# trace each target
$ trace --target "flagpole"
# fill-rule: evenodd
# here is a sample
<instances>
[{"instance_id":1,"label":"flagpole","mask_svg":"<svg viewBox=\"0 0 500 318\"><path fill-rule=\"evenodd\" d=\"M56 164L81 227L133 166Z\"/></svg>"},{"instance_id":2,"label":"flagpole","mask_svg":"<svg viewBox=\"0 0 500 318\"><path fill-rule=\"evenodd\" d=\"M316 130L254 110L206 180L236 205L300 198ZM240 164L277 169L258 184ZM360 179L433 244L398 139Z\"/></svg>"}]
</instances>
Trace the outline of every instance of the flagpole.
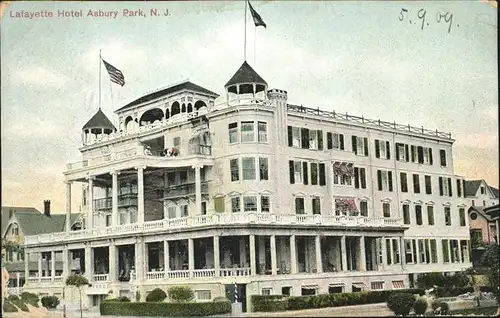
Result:
<instances>
[{"instance_id":1,"label":"flagpole","mask_svg":"<svg viewBox=\"0 0 500 318\"><path fill-rule=\"evenodd\" d=\"M254 67L256 67L256 32L257 28L258 27L254 26Z\"/></svg>"},{"instance_id":2,"label":"flagpole","mask_svg":"<svg viewBox=\"0 0 500 318\"><path fill-rule=\"evenodd\" d=\"M244 33L245 31L244 38L244 61L246 61L246 38L247 34L246 30L247 24L246 20L247 16L247 0L245 0L245 17L244 22L245 20Z\"/></svg>"},{"instance_id":3,"label":"flagpole","mask_svg":"<svg viewBox=\"0 0 500 318\"><path fill-rule=\"evenodd\" d=\"M101 109L101 63L102 65L101 61L102 57L101 56L101 51L100 49L99 56L99 109Z\"/></svg>"}]
</instances>

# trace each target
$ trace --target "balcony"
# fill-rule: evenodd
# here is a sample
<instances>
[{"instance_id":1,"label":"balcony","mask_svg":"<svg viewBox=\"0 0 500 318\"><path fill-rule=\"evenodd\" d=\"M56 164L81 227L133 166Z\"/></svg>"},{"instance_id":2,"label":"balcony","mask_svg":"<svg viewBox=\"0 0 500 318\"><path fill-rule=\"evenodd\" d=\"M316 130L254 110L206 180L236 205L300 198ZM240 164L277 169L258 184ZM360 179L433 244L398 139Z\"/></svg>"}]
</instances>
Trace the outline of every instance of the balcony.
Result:
<instances>
[{"instance_id":1,"label":"balcony","mask_svg":"<svg viewBox=\"0 0 500 318\"><path fill-rule=\"evenodd\" d=\"M136 193L132 193L128 194L118 195L118 207L124 207L137 206L138 199L137 198L138 194ZM94 199L94 211L101 210L111 210L112 208L112 200L111 196L106 198Z\"/></svg>"},{"instance_id":2,"label":"balcony","mask_svg":"<svg viewBox=\"0 0 500 318\"><path fill-rule=\"evenodd\" d=\"M185 184L174 185L170 186L165 189L165 194L164 199L171 199L180 197L184 197L190 195L195 195L195 183L183 183ZM208 186L207 182L202 182L201 185L201 193L203 194L208 192Z\"/></svg>"},{"instance_id":3,"label":"balcony","mask_svg":"<svg viewBox=\"0 0 500 318\"><path fill-rule=\"evenodd\" d=\"M202 228L208 226L214 226L218 227L236 225L250 225L257 224L262 225L285 226L333 226L351 228L375 227L381 229L399 227L404 228L401 218L379 218L356 216L339 216L323 215L293 214L283 214L248 212L243 213L217 213L151 221L140 224L136 223L120 225L113 227L104 227L66 232L50 233L34 236L25 236L25 246L66 241L75 241L85 239L89 239L97 237L102 238L119 235L134 235L152 233L156 233L162 230L169 231L179 231L196 228Z\"/></svg>"}]
</instances>

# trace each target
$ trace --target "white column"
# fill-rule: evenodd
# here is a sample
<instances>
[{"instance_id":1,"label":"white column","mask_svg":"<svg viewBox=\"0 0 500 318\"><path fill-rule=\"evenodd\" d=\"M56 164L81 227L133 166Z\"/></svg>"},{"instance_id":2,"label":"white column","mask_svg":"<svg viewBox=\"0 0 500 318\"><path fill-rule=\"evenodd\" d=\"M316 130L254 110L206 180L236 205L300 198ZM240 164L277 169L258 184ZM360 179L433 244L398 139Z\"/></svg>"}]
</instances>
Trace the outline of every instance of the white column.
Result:
<instances>
[{"instance_id":1,"label":"white column","mask_svg":"<svg viewBox=\"0 0 500 318\"><path fill-rule=\"evenodd\" d=\"M342 271L347 271L347 261L346 242L346 236L344 235L342 236L341 237L341 257L342 267Z\"/></svg>"},{"instance_id":2,"label":"white column","mask_svg":"<svg viewBox=\"0 0 500 318\"><path fill-rule=\"evenodd\" d=\"M19 291L20 286L21 288L20 283L20 272L16 272L16 286Z\"/></svg>"},{"instance_id":3,"label":"white column","mask_svg":"<svg viewBox=\"0 0 500 318\"><path fill-rule=\"evenodd\" d=\"M66 182L66 211L65 230L67 232L69 232L71 228L70 219L71 221L71 182L67 181Z\"/></svg>"},{"instance_id":4,"label":"white column","mask_svg":"<svg viewBox=\"0 0 500 318\"><path fill-rule=\"evenodd\" d=\"M381 239L381 243L382 265L384 269L386 269L388 264L387 257L387 250L386 241L386 237L382 237Z\"/></svg>"},{"instance_id":5,"label":"white column","mask_svg":"<svg viewBox=\"0 0 500 318\"><path fill-rule=\"evenodd\" d=\"M201 167L203 166L198 165L192 166L195 170L195 201L196 205L195 214L197 215L201 215Z\"/></svg>"},{"instance_id":6,"label":"white column","mask_svg":"<svg viewBox=\"0 0 500 318\"><path fill-rule=\"evenodd\" d=\"M496 226L496 233L497 239L496 243L499 244L500 244L500 219L497 219L496 222L497 223Z\"/></svg>"},{"instance_id":7,"label":"white column","mask_svg":"<svg viewBox=\"0 0 500 318\"><path fill-rule=\"evenodd\" d=\"M39 281L41 281L42 273L42 252L39 252L38 255L38 275Z\"/></svg>"},{"instance_id":8,"label":"white column","mask_svg":"<svg viewBox=\"0 0 500 318\"><path fill-rule=\"evenodd\" d=\"M240 258L240 262L239 266L242 267L246 267L246 265L248 261L246 258L246 245L245 238L244 236L240 236L239 241L239 248Z\"/></svg>"},{"instance_id":9,"label":"white column","mask_svg":"<svg viewBox=\"0 0 500 318\"><path fill-rule=\"evenodd\" d=\"M417 257L414 261L415 264L420 263L421 263L420 260L420 248L418 239L415 239L416 244L415 245L416 249L416 253ZM413 245L413 240L412 243Z\"/></svg>"},{"instance_id":10,"label":"white column","mask_svg":"<svg viewBox=\"0 0 500 318\"><path fill-rule=\"evenodd\" d=\"M117 227L119 218L118 213L118 176L119 172L115 171L111 173L112 175L112 227Z\"/></svg>"},{"instance_id":11,"label":"white column","mask_svg":"<svg viewBox=\"0 0 500 318\"><path fill-rule=\"evenodd\" d=\"M359 270L362 271L366 271L366 261L365 242L365 238L366 237L362 236L360 237L359 238L360 241L359 246L359 252L360 258L359 256L360 265Z\"/></svg>"},{"instance_id":12,"label":"white column","mask_svg":"<svg viewBox=\"0 0 500 318\"><path fill-rule=\"evenodd\" d=\"M452 260L452 246L451 239L448 239L448 259L450 264L453 263Z\"/></svg>"},{"instance_id":13,"label":"white column","mask_svg":"<svg viewBox=\"0 0 500 318\"><path fill-rule=\"evenodd\" d=\"M296 237L295 235L291 235L290 238L290 244L291 262L291 272L292 274L296 274L298 272L297 265L296 243Z\"/></svg>"},{"instance_id":14,"label":"white column","mask_svg":"<svg viewBox=\"0 0 500 318\"><path fill-rule=\"evenodd\" d=\"M116 282L117 280L117 261L116 263L117 249L114 240L111 240L108 251L109 253L109 278L111 282Z\"/></svg>"},{"instance_id":15,"label":"white column","mask_svg":"<svg viewBox=\"0 0 500 318\"><path fill-rule=\"evenodd\" d=\"M189 273L190 277L193 277L194 263L194 242L192 238L189 238L188 241L188 265Z\"/></svg>"},{"instance_id":16,"label":"white column","mask_svg":"<svg viewBox=\"0 0 500 318\"><path fill-rule=\"evenodd\" d=\"M394 256L394 254L393 241L392 236L389 241L390 252L391 256L391 265L395 265L396 264L396 260Z\"/></svg>"},{"instance_id":17,"label":"white column","mask_svg":"<svg viewBox=\"0 0 500 318\"><path fill-rule=\"evenodd\" d=\"M51 251L51 281L54 282L55 274L55 251Z\"/></svg>"},{"instance_id":18,"label":"white column","mask_svg":"<svg viewBox=\"0 0 500 318\"><path fill-rule=\"evenodd\" d=\"M136 275L136 279L139 281L142 281L144 277L144 243L142 238L138 236L135 246L135 266L134 270Z\"/></svg>"},{"instance_id":19,"label":"white column","mask_svg":"<svg viewBox=\"0 0 500 318\"><path fill-rule=\"evenodd\" d=\"M215 276L218 277L220 276L220 258L219 241L219 237L220 236L216 235L213 237L214 255L214 262Z\"/></svg>"},{"instance_id":20,"label":"white column","mask_svg":"<svg viewBox=\"0 0 500 318\"><path fill-rule=\"evenodd\" d=\"M250 267L251 275L255 275L257 274L256 267L256 253L255 236L254 234L250 234L249 239L250 259Z\"/></svg>"},{"instance_id":21,"label":"white column","mask_svg":"<svg viewBox=\"0 0 500 318\"><path fill-rule=\"evenodd\" d=\"M93 177L89 177L88 182L88 197L87 201L88 211L86 228L91 230L94 226L93 221Z\"/></svg>"},{"instance_id":22,"label":"white column","mask_svg":"<svg viewBox=\"0 0 500 318\"><path fill-rule=\"evenodd\" d=\"M138 199L138 213L137 220L139 224L145 223L144 222L144 173L144 169L143 167L139 167L138 166L137 171Z\"/></svg>"},{"instance_id":23,"label":"white column","mask_svg":"<svg viewBox=\"0 0 500 318\"><path fill-rule=\"evenodd\" d=\"M167 273L170 269L170 263L169 248L169 244L167 240L165 240L164 243L164 264L165 276L167 279Z\"/></svg>"},{"instance_id":24,"label":"white column","mask_svg":"<svg viewBox=\"0 0 500 318\"><path fill-rule=\"evenodd\" d=\"M277 265L276 246L276 237L275 235L271 235L270 238L270 242L271 260L271 271L272 275L277 275Z\"/></svg>"},{"instance_id":25,"label":"white column","mask_svg":"<svg viewBox=\"0 0 500 318\"><path fill-rule=\"evenodd\" d=\"M67 246L65 245L63 248L62 256L63 266L63 275L62 273L63 278L70 276L70 267L69 260L70 262L69 254L70 252Z\"/></svg>"},{"instance_id":26,"label":"white column","mask_svg":"<svg viewBox=\"0 0 500 318\"><path fill-rule=\"evenodd\" d=\"M405 249L404 238L405 237L401 236L399 242L399 246L400 256L401 266L404 271L406 267L406 254ZM425 241L424 240L424 244L426 247L427 249L427 245L425 245ZM430 256L430 252L429 250L429 254Z\"/></svg>"},{"instance_id":27,"label":"white column","mask_svg":"<svg viewBox=\"0 0 500 318\"><path fill-rule=\"evenodd\" d=\"M85 276L90 283L93 279L93 264L92 249L90 245L86 245L88 246L85 246Z\"/></svg>"},{"instance_id":28,"label":"white column","mask_svg":"<svg viewBox=\"0 0 500 318\"><path fill-rule=\"evenodd\" d=\"M25 284L28 284L29 272L29 260L31 253L28 253L25 248L24 253L24 268Z\"/></svg>"},{"instance_id":29,"label":"white column","mask_svg":"<svg viewBox=\"0 0 500 318\"><path fill-rule=\"evenodd\" d=\"M323 271L322 257L321 248L321 237L318 235L316 235L315 238L315 247L316 265L317 273L322 273Z\"/></svg>"}]
</instances>

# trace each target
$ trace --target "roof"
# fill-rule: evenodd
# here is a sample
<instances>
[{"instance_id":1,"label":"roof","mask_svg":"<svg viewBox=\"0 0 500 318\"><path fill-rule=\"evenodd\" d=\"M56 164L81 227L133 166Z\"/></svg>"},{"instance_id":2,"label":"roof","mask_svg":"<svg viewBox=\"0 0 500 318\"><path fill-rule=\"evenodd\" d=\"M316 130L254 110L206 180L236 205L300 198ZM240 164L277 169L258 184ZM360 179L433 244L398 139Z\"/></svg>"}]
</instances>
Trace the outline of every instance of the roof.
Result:
<instances>
[{"instance_id":1,"label":"roof","mask_svg":"<svg viewBox=\"0 0 500 318\"><path fill-rule=\"evenodd\" d=\"M466 180L465 183L465 193L466 197L469 196L473 197L476 196L477 191L482 183L486 184L487 187L494 196L495 198L499 198L499 189L489 186L484 179L480 179L482 180Z\"/></svg>"},{"instance_id":2,"label":"roof","mask_svg":"<svg viewBox=\"0 0 500 318\"><path fill-rule=\"evenodd\" d=\"M2 206L1 209L1 233L3 233L9 222L9 212L12 211L14 215L18 213L35 214L43 214L35 208L31 207L26 207L6 206Z\"/></svg>"},{"instance_id":3,"label":"roof","mask_svg":"<svg viewBox=\"0 0 500 318\"><path fill-rule=\"evenodd\" d=\"M495 198L499 198L499 190L500 189L496 188L489 186L489 187L491 191L495 197Z\"/></svg>"},{"instance_id":4,"label":"roof","mask_svg":"<svg viewBox=\"0 0 500 318\"><path fill-rule=\"evenodd\" d=\"M17 224L19 224L24 235L35 235L48 233L61 232L65 230L66 214L51 214L49 217L41 213L40 214L24 213L16 213L14 217ZM71 214L71 220L70 224L74 224L80 214Z\"/></svg>"},{"instance_id":5,"label":"roof","mask_svg":"<svg viewBox=\"0 0 500 318\"><path fill-rule=\"evenodd\" d=\"M484 212L493 220L494 220L498 219L500 215L500 211L499 204L495 204L497 205L490 206L483 209Z\"/></svg>"},{"instance_id":6,"label":"roof","mask_svg":"<svg viewBox=\"0 0 500 318\"><path fill-rule=\"evenodd\" d=\"M137 105L160 98L161 97L178 91L187 90L209 95L216 98L220 96L218 94L200 86L193 83L189 81L184 81L184 82L162 89L156 91L149 94L143 96L131 102L117 110L115 113L122 111L131 107Z\"/></svg>"},{"instance_id":7,"label":"roof","mask_svg":"<svg viewBox=\"0 0 500 318\"><path fill-rule=\"evenodd\" d=\"M109 128L111 129L116 130L115 126L112 123L108 118L102 111L100 107L99 109L93 117L84 125L82 129L93 128Z\"/></svg>"},{"instance_id":8,"label":"roof","mask_svg":"<svg viewBox=\"0 0 500 318\"><path fill-rule=\"evenodd\" d=\"M490 222L494 221L498 219L499 213L499 206L498 204L493 206L487 207L480 207L474 206L470 207L468 211L469 215L471 214L469 213L475 212L483 216L486 220Z\"/></svg>"},{"instance_id":9,"label":"roof","mask_svg":"<svg viewBox=\"0 0 500 318\"><path fill-rule=\"evenodd\" d=\"M267 85L266 81L245 61L244 62L241 66L227 83L224 87L230 86L235 84L246 83L257 83Z\"/></svg>"}]
</instances>

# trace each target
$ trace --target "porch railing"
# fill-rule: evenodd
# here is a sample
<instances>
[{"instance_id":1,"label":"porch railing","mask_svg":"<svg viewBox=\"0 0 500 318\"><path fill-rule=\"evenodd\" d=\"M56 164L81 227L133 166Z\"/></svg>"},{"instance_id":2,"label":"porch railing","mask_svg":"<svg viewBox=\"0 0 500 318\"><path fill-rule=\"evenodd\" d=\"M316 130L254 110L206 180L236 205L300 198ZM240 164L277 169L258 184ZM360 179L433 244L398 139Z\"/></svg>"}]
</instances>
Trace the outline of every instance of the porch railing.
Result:
<instances>
[{"instance_id":1,"label":"porch railing","mask_svg":"<svg viewBox=\"0 0 500 318\"><path fill-rule=\"evenodd\" d=\"M193 277L197 278L206 277L214 277L215 275L215 269L197 269L193 270Z\"/></svg>"},{"instance_id":2,"label":"porch railing","mask_svg":"<svg viewBox=\"0 0 500 318\"><path fill-rule=\"evenodd\" d=\"M163 271L151 271L146 273L146 278L149 279L155 280L156 279L164 279L165 277L165 272Z\"/></svg>"},{"instance_id":3,"label":"porch railing","mask_svg":"<svg viewBox=\"0 0 500 318\"><path fill-rule=\"evenodd\" d=\"M248 267L244 267L246 268L226 268L220 269L220 276L224 277L231 276L248 276L252 273L250 273L250 268Z\"/></svg>"},{"instance_id":4,"label":"porch railing","mask_svg":"<svg viewBox=\"0 0 500 318\"><path fill-rule=\"evenodd\" d=\"M189 270L172 270L174 271L169 271L167 272L168 278L189 278Z\"/></svg>"},{"instance_id":5,"label":"porch railing","mask_svg":"<svg viewBox=\"0 0 500 318\"><path fill-rule=\"evenodd\" d=\"M93 281L96 282L100 282L109 281L109 274L94 274L93 277Z\"/></svg>"}]
</instances>

